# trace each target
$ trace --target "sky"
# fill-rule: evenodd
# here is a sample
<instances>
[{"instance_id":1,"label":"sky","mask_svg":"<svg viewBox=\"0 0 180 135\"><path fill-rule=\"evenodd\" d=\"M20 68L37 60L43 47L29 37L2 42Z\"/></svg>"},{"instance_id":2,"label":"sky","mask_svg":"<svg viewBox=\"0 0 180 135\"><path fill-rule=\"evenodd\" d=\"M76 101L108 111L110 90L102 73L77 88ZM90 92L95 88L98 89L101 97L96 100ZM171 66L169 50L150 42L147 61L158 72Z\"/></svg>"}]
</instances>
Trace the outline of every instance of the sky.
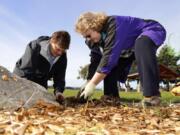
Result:
<instances>
[{"instance_id":1,"label":"sky","mask_svg":"<svg viewBox=\"0 0 180 135\"><path fill-rule=\"evenodd\" d=\"M35 39L40 36L45 35L50 36L54 32L60 30L65 30L69 32L71 36L71 43L70 48L68 51L68 65L66 73L66 86L78 86L82 85L83 81L77 79L79 67L89 63L89 51L85 44L82 36L75 32L75 25L76 21L80 14L88 11L99 12L104 12L108 15L116 15L131 16L138 17L146 19L154 19L158 21L166 28L167 32L167 38L165 42L172 46L176 52L180 52L180 7L179 9L180 1L178 0L172 0L174 1L166 0L110 0L108 1L104 0L43 0L1 0L0 3L0 64L12 72L16 62L23 54L26 46L30 41Z\"/></svg>"}]
</instances>

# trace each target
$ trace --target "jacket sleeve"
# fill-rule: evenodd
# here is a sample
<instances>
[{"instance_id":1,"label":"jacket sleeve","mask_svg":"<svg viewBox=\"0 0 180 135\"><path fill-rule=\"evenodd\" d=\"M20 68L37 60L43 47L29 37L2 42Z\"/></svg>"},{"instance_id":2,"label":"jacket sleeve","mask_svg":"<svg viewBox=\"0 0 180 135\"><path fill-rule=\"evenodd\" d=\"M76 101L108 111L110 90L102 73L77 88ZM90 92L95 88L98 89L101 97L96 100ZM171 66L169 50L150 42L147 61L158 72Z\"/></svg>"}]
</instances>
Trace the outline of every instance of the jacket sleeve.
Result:
<instances>
[{"instance_id":1,"label":"jacket sleeve","mask_svg":"<svg viewBox=\"0 0 180 135\"><path fill-rule=\"evenodd\" d=\"M94 49L96 48L92 49L91 51L90 58L91 56L90 60L90 64L88 70L87 80L93 79L92 78L96 71L101 59L102 55L99 48ZM98 52L100 53L97 53Z\"/></svg>"},{"instance_id":2,"label":"jacket sleeve","mask_svg":"<svg viewBox=\"0 0 180 135\"><path fill-rule=\"evenodd\" d=\"M29 80L33 80L34 74L35 76L35 71L37 60L36 61L37 57L37 52L36 54L37 49L37 45L36 40L32 41L27 45L27 46L25 50L25 52L21 58L16 62L16 64L15 68L13 72L18 75L22 77L24 77L28 79Z\"/></svg>"},{"instance_id":3,"label":"jacket sleeve","mask_svg":"<svg viewBox=\"0 0 180 135\"><path fill-rule=\"evenodd\" d=\"M65 88L65 79L67 64L67 57L65 53L59 60L58 66L57 66L53 75L53 79L54 83L53 86L55 91L63 92Z\"/></svg>"},{"instance_id":4,"label":"jacket sleeve","mask_svg":"<svg viewBox=\"0 0 180 135\"><path fill-rule=\"evenodd\" d=\"M86 44L89 48L91 50L90 55L90 62L88 70L87 79L88 80L90 80L92 78L96 71L101 59L102 55L102 54L99 47L97 47L99 46L92 43L89 42L91 41L85 41Z\"/></svg>"},{"instance_id":5,"label":"jacket sleeve","mask_svg":"<svg viewBox=\"0 0 180 135\"><path fill-rule=\"evenodd\" d=\"M106 37L104 41L104 48L102 58L98 67L97 72L102 73L108 74L118 63L118 60L120 56L121 52L123 49L123 44L126 38L126 36L128 32L126 27L124 26L126 25L119 25L117 26L115 18L112 18L108 20L107 25L108 23L105 33L106 31Z\"/></svg>"}]
</instances>

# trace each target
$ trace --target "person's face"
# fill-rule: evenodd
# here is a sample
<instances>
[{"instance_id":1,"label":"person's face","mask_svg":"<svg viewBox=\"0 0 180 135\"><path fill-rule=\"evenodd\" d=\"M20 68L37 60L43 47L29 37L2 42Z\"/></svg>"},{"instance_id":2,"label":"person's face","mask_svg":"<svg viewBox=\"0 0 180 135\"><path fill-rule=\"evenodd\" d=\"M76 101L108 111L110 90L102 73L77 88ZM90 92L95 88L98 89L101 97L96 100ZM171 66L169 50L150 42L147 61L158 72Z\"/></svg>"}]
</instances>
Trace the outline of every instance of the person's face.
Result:
<instances>
[{"instance_id":1,"label":"person's face","mask_svg":"<svg viewBox=\"0 0 180 135\"><path fill-rule=\"evenodd\" d=\"M66 49L62 49L62 48L58 46L60 45L53 43L51 43L51 52L54 57L56 57L61 55L66 52Z\"/></svg>"},{"instance_id":2,"label":"person's face","mask_svg":"<svg viewBox=\"0 0 180 135\"><path fill-rule=\"evenodd\" d=\"M86 40L91 41L94 43L95 43L99 42L101 38L101 34L98 32L93 30L89 30L83 34L83 36Z\"/></svg>"}]
</instances>

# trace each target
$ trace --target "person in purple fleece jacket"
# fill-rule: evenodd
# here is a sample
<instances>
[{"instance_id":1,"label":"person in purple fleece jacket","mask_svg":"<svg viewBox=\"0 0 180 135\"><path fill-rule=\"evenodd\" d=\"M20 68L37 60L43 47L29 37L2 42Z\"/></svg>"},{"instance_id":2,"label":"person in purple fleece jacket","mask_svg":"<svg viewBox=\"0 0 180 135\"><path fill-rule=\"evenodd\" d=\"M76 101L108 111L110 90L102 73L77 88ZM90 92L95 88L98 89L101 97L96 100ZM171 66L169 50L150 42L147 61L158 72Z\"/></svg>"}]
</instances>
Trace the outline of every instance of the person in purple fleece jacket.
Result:
<instances>
[{"instance_id":1,"label":"person in purple fleece jacket","mask_svg":"<svg viewBox=\"0 0 180 135\"><path fill-rule=\"evenodd\" d=\"M166 31L164 27L158 22L154 20L148 20L134 17L126 16L107 16L106 14L102 13L87 12L79 16L76 25L76 31L82 35L85 39L88 46L91 50L91 62L89 68L88 82L85 86L81 91L80 98L88 99L93 93L97 84L104 80L104 95L115 97L119 97L118 89L117 84L118 81L124 82L127 78L128 73L130 69L132 62L136 59L142 87L144 97L143 102L146 105L160 105L159 79L159 74L157 62L156 57L156 52L159 46L162 45L166 37Z\"/></svg>"}]
</instances>

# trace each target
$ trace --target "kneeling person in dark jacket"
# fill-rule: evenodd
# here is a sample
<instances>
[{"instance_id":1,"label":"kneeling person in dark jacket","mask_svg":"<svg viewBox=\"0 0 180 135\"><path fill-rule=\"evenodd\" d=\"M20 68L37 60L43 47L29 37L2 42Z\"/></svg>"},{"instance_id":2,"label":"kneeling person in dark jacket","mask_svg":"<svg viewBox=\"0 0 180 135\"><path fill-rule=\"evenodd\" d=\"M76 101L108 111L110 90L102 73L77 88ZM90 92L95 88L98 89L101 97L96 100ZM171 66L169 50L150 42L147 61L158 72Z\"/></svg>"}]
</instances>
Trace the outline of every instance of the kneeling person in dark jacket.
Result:
<instances>
[{"instance_id":1,"label":"kneeling person in dark jacket","mask_svg":"<svg viewBox=\"0 0 180 135\"><path fill-rule=\"evenodd\" d=\"M15 70L14 68L14 73L21 77L22 77L37 83L46 88L48 87L47 85L47 81L51 78L53 78L54 83L53 85L54 89L54 93L58 102L63 102L64 98L62 94L64 90L65 86L65 76L67 64L67 61L66 50L69 49L70 41L70 36L68 32L64 31L58 31L53 33L51 37L46 36L42 36L37 39L30 42L27 46L24 54L16 63Z\"/></svg>"}]
</instances>

